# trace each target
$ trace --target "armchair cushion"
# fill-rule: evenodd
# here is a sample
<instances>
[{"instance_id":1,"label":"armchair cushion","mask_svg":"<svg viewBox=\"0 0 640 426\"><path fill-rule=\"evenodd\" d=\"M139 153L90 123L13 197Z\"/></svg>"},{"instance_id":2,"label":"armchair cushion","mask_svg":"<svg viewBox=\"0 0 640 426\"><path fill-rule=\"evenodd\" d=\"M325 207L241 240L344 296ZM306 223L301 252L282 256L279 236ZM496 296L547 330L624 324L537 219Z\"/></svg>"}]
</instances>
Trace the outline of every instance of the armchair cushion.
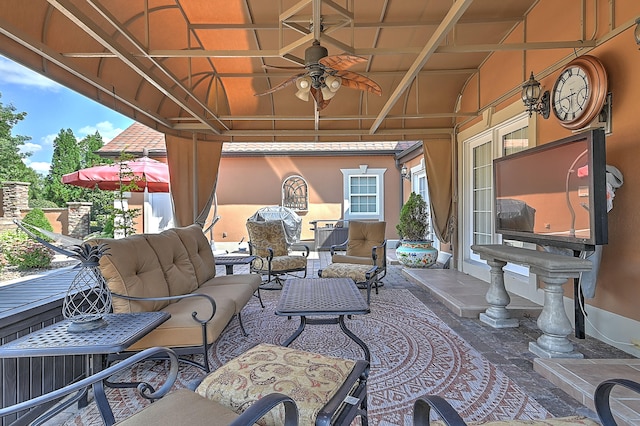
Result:
<instances>
[{"instance_id":1,"label":"armchair cushion","mask_svg":"<svg viewBox=\"0 0 640 426\"><path fill-rule=\"evenodd\" d=\"M240 414L262 396L276 391L288 395L295 401L299 411L300 424L315 425L317 414L343 384L356 364L354 360L340 359L269 344L260 344L224 365L207 376L196 389L197 393L228 407ZM274 409L263 419L266 425L283 425L283 409Z\"/></svg>"},{"instance_id":2,"label":"armchair cushion","mask_svg":"<svg viewBox=\"0 0 640 426\"><path fill-rule=\"evenodd\" d=\"M385 240L386 222L382 221L376 222L352 221L349 224L349 229L347 249L346 254L350 256L365 257L371 258L371 254L373 246L381 246ZM382 253L378 255L379 261L386 255ZM378 266L383 266L380 262Z\"/></svg>"},{"instance_id":3,"label":"armchair cushion","mask_svg":"<svg viewBox=\"0 0 640 426\"><path fill-rule=\"evenodd\" d=\"M282 221L267 221L261 222L251 221L247 221L247 228L251 245L253 250L253 254L260 257L267 258L270 254L268 249L272 248L274 257L289 255L284 226Z\"/></svg>"}]
</instances>

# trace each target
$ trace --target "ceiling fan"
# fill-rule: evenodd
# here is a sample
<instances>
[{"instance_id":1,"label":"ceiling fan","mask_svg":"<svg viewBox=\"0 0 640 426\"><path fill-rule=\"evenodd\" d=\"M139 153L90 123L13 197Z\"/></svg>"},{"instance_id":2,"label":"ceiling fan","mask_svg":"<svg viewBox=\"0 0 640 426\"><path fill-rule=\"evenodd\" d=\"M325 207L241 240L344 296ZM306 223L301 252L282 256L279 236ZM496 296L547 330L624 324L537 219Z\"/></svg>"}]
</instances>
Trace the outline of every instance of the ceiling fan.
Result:
<instances>
[{"instance_id":1,"label":"ceiling fan","mask_svg":"<svg viewBox=\"0 0 640 426\"><path fill-rule=\"evenodd\" d=\"M347 71L348 68L358 63L366 62L365 58L348 54L344 54L328 56L328 50L315 40L312 45L305 50L305 67L284 67L264 65L265 68L299 70L305 71L292 76L283 82L262 93L255 94L255 96L267 95L295 83L298 89L295 97L308 102L310 94L314 99L319 111L325 108L341 86L367 91L380 96L382 92L380 86L374 81L358 73Z\"/></svg>"}]
</instances>

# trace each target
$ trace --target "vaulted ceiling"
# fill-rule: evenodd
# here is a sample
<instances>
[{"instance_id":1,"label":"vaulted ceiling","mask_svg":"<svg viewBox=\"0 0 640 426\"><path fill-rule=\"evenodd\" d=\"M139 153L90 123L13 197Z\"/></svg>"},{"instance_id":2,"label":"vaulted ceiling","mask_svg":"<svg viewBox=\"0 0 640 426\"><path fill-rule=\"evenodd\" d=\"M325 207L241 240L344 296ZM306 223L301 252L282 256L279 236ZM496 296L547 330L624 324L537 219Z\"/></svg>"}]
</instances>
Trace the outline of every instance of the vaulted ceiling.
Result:
<instances>
[{"instance_id":1,"label":"vaulted ceiling","mask_svg":"<svg viewBox=\"0 0 640 426\"><path fill-rule=\"evenodd\" d=\"M133 119L165 133L183 135L198 133L201 139L229 141L322 141L415 139L416 135L445 137L451 134L457 119L479 115L477 110L457 110L457 99L467 83L494 50L527 49L526 43L511 46L502 42L522 22L537 0L224 0L3 0L0 12L0 53L5 55ZM305 71L273 67L299 67L305 65L305 51L315 40L328 49L328 55L350 54L366 59L347 68L379 84L382 95L343 85L325 108L318 110L312 98L306 102L297 98L294 76ZM263 96L255 96L286 82L293 84Z\"/></svg>"}]
</instances>

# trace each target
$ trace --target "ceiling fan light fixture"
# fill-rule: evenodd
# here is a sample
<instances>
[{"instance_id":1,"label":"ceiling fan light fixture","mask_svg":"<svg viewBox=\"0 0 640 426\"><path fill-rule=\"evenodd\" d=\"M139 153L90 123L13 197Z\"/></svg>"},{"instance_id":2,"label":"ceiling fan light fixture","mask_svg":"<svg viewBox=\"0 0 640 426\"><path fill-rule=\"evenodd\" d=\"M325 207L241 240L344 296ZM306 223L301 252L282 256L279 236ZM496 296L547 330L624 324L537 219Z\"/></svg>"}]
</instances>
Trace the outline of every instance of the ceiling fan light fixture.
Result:
<instances>
[{"instance_id":1,"label":"ceiling fan light fixture","mask_svg":"<svg viewBox=\"0 0 640 426\"><path fill-rule=\"evenodd\" d=\"M298 98L304 101L309 101L309 95L311 88L311 79L308 77L301 77L296 80L296 86L298 90L295 95Z\"/></svg>"},{"instance_id":2,"label":"ceiling fan light fixture","mask_svg":"<svg viewBox=\"0 0 640 426\"><path fill-rule=\"evenodd\" d=\"M325 83L327 87L330 91L335 93L340 88L342 83L342 78L331 75L328 75L325 80Z\"/></svg>"},{"instance_id":3,"label":"ceiling fan light fixture","mask_svg":"<svg viewBox=\"0 0 640 426\"><path fill-rule=\"evenodd\" d=\"M324 85L321 89L323 99L326 100L328 100L334 97L336 93L336 91L332 91L329 87L325 86Z\"/></svg>"}]
</instances>

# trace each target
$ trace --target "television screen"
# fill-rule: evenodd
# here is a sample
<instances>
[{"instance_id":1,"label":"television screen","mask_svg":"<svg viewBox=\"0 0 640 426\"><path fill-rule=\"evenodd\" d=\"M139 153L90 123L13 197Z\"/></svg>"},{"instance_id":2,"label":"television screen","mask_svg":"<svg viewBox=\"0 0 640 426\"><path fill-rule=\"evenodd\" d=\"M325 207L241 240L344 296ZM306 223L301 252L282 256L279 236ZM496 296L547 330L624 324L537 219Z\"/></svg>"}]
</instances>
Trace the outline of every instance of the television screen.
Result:
<instances>
[{"instance_id":1,"label":"television screen","mask_svg":"<svg viewBox=\"0 0 640 426\"><path fill-rule=\"evenodd\" d=\"M605 179L606 167L605 138L603 129L595 129L496 159L493 164L494 178L495 220L496 232L502 234L503 238L578 250L592 250L594 246L607 243L606 183Z\"/></svg>"}]
</instances>

